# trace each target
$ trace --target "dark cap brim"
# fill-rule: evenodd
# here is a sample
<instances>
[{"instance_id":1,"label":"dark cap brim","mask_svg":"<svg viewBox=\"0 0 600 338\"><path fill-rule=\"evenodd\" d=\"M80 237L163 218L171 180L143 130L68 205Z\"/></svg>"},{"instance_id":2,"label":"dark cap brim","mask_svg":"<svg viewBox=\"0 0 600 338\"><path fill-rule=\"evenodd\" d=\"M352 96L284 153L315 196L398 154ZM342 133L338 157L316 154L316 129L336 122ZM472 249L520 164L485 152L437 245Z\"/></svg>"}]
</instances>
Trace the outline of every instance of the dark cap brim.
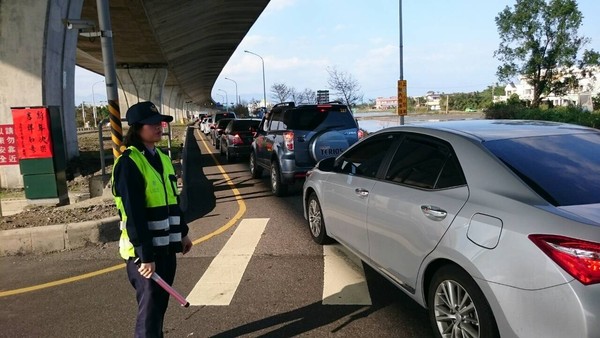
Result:
<instances>
[{"instance_id":1,"label":"dark cap brim","mask_svg":"<svg viewBox=\"0 0 600 338\"><path fill-rule=\"evenodd\" d=\"M142 124L146 124L150 125L157 124L164 121L165 122L171 122L173 121L173 117L168 115L157 114L148 118L141 120L135 123Z\"/></svg>"}]
</instances>

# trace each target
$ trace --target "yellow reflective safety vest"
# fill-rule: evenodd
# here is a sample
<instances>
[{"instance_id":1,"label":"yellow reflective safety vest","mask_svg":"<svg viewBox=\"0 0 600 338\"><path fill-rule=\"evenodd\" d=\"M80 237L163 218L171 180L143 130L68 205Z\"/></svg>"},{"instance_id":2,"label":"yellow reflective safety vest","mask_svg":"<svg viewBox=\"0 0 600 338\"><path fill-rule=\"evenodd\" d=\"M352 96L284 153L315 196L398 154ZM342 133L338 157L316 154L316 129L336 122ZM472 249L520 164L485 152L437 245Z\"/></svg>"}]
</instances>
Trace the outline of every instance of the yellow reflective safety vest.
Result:
<instances>
[{"instance_id":1,"label":"yellow reflective safety vest","mask_svg":"<svg viewBox=\"0 0 600 338\"><path fill-rule=\"evenodd\" d=\"M180 220L181 215L177 200L178 192L175 173L169 157L156 147L156 151L160 158L163 169L162 175L150 164L144 154L134 146L130 146L115 162L114 167L118 165L120 159L126 154L136 165L145 180L145 216L147 220L147 225L152 235L152 242L155 254L166 254L170 252L182 252L182 240ZM116 206L120 213L121 219L120 226L121 234L119 244L119 251L122 258L126 259L136 256L133 244L130 241L127 231L128 218L122 198L116 194L114 183L114 169L111 182Z\"/></svg>"}]
</instances>

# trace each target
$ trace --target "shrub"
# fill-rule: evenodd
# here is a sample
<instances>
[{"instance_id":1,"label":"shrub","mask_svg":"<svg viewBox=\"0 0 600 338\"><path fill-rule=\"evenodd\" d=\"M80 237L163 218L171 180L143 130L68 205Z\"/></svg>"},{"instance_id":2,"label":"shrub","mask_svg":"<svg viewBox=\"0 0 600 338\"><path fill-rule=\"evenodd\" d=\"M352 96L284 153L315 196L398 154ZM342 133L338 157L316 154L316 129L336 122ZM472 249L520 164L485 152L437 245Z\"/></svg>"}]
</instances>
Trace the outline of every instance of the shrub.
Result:
<instances>
[{"instance_id":1,"label":"shrub","mask_svg":"<svg viewBox=\"0 0 600 338\"><path fill-rule=\"evenodd\" d=\"M498 103L493 105L485 111L486 119L508 119L531 120L539 120L569 123L596 128L600 128L600 113L596 112L590 112L574 106L543 109L541 108L529 108L521 104L516 104Z\"/></svg>"}]
</instances>

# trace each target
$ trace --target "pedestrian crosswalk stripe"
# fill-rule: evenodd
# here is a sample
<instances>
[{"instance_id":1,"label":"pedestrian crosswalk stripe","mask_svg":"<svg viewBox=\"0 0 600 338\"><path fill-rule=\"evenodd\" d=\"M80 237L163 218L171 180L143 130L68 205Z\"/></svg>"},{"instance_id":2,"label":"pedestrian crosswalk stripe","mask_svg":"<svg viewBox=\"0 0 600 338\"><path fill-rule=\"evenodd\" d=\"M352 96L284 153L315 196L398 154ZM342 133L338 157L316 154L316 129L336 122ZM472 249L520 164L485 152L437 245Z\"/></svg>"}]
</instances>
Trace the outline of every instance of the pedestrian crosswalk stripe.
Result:
<instances>
[{"instance_id":1,"label":"pedestrian crosswalk stripe","mask_svg":"<svg viewBox=\"0 0 600 338\"><path fill-rule=\"evenodd\" d=\"M339 244L329 245L323 247L324 255L324 266L323 305L371 305L371 300L363 268L360 259Z\"/></svg>"},{"instance_id":2,"label":"pedestrian crosswalk stripe","mask_svg":"<svg viewBox=\"0 0 600 338\"><path fill-rule=\"evenodd\" d=\"M240 282L246 268L263 233L269 220L268 218L259 218L255 219L245 219L241 221L232 236L214 259L204 274L189 294L187 298L191 306L210 305L229 305Z\"/></svg>"}]
</instances>

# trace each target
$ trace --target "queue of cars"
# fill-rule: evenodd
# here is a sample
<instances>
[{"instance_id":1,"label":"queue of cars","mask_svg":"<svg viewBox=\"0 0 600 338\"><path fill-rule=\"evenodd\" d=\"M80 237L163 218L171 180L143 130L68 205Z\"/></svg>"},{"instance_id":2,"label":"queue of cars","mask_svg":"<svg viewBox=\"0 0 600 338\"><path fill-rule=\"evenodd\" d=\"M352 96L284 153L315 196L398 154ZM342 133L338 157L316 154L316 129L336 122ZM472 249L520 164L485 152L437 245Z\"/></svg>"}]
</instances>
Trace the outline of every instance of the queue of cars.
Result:
<instances>
[{"instance_id":1,"label":"queue of cars","mask_svg":"<svg viewBox=\"0 0 600 338\"><path fill-rule=\"evenodd\" d=\"M433 331L437 337L597 337L600 331L600 218L600 136L599 130L574 125L540 121L487 120L436 122L387 128L364 138L347 107L339 103L297 106L292 102L274 106L260 121L254 120L243 127L246 136L232 137L235 120L229 121L219 139L221 154L233 159L232 144L239 143L246 147L251 175L256 179L268 170L271 190L277 197L285 194L287 185L303 179L303 206L309 232L315 242L322 245L335 241L345 246L427 310Z\"/></svg>"}]
</instances>

